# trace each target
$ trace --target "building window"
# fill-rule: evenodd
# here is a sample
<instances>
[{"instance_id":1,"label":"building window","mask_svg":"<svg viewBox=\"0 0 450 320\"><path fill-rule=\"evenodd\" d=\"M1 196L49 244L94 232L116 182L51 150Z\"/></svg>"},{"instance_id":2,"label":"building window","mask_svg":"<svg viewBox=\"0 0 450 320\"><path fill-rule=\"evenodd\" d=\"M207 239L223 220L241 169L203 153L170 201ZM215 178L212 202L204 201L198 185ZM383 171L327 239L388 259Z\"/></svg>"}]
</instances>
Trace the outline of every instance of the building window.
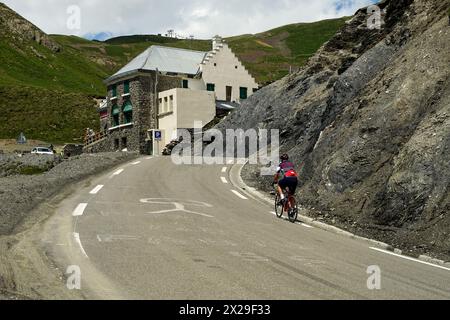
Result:
<instances>
[{"instance_id":1,"label":"building window","mask_svg":"<svg viewBox=\"0 0 450 320\"><path fill-rule=\"evenodd\" d=\"M133 109L132 104L128 99L123 106L124 120L125 124L129 124L133 122Z\"/></svg>"},{"instance_id":2,"label":"building window","mask_svg":"<svg viewBox=\"0 0 450 320\"><path fill-rule=\"evenodd\" d=\"M173 95L171 96L170 97L169 110L167 111L172 112L173 112L174 108L174 97Z\"/></svg>"},{"instance_id":3,"label":"building window","mask_svg":"<svg viewBox=\"0 0 450 320\"><path fill-rule=\"evenodd\" d=\"M208 83L207 86L207 91L209 91L214 92L215 90L215 84Z\"/></svg>"},{"instance_id":4,"label":"building window","mask_svg":"<svg viewBox=\"0 0 450 320\"><path fill-rule=\"evenodd\" d=\"M168 112L168 97L166 97L165 96L164 101L163 113Z\"/></svg>"},{"instance_id":5,"label":"building window","mask_svg":"<svg viewBox=\"0 0 450 320\"><path fill-rule=\"evenodd\" d=\"M120 110L118 106L117 105L113 105L112 110L112 126L115 127L120 125L120 119L119 121L120 114Z\"/></svg>"},{"instance_id":6,"label":"building window","mask_svg":"<svg viewBox=\"0 0 450 320\"><path fill-rule=\"evenodd\" d=\"M235 69L238 69L238 66L235 66Z\"/></svg>"},{"instance_id":7,"label":"building window","mask_svg":"<svg viewBox=\"0 0 450 320\"><path fill-rule=\"evenodd\" d=\"M124 84L124 94L129 94L130 92L130 83L129 81L125 81Z\"/></svg>"},{"instance_id":8,"label":"building window","mask_svg":"<svg viewBox=\"0 0 450 320\"><path fill-rule=\"evenodd\" d=\"M232 100L233 94L233 90L232 86L226 86L226 101L231 102Z\"/></svg>"},{"instance_id":9,"label":"building window","mask_svg":"<svg viewBox=\"0 0 450 320\"><path fill-rule=\"evenodd\" d=\"M123 137L122 140L122 149L127 149L128 147L127 141L127 137Z\"/></svg>"},{"instance_id":10,"label":"building window","mask_svg":"<svg viewBox=\"0 0 450 320\"><path fill-rule=\"evenodd\" d=\"M120 147L119 142L120 142L119 139L115 139L114 142L114 148L115 150L119 150Z\"/></svg>"},{"instance_id":11,"label":"building window","mask_svg":"<svg viewBox=\"0 0 450 320\"><path fill-rule=\"evenodd\" d=\"M214 63L215 68L217 65L217 63Z\"/></svg>"},{"instance_id":12,"label":"building window","mask_svg":"<svg viewBox=\"0 0 450 320\"><path fill-rule=\"evenodd\" d=\"M117 87L118 86L114 85L112 87L112 97L117 97Z\"/></svg>"},{"instance_id":13,"label":"building window","mask_svg":"<svg viewBox=\"0 0 450 320\"><path fill-rule=\"evenodd\" d=\"M240 99L242 100L247 99L248 95L248 88L242 87L240 87Z\"/></svg>"},{"instance_id":14,"label":"building window","mask_svg":"<svg viewBox=\"0 0 450 320\"><path fill-rule=\"evenodd\" d=\"M188 89L189 88L189 84L188 80L183 80L182 82L182 86L184 89Z\"/></svg>"}]
</instances>

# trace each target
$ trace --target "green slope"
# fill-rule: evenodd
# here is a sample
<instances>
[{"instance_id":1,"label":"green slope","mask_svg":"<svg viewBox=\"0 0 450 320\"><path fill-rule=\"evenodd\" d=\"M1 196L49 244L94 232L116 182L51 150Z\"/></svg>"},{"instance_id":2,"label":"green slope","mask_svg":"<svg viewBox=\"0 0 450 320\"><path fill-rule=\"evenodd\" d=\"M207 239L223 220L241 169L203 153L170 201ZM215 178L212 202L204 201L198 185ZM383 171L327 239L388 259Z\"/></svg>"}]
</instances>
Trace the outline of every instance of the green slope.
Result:
<instances>
[{"instance_id":1,"label":"green slope","mask_svg":"<svg viewBox=\"0 0 450 320\"><path fill-rule=\"evenodd\" d=\"M0 137L5 139L10 138L15 138L23 131L28 139L46 141L54 144L75 143L79 143L83 141L83 134L86 128L95 128L99 125L98 115L95 109L94 101L86 94L64 91L41 89L43 88L20 86L0 86L0 108L2 111L0 114Z\"/></svg>"},{"instance_id":2,"label":"green slope","mask_svg":"<svg viewBox=\"0 0 450 320\"><path fill-rule=\"evenodd\" d=\"M260 84L266 84L278 80L287 74L291 68L295 70L299 68L327 41L342 27L348 18L339 18L341 19L326 20L314 23L296 24L286 26L255 35L244 35L225 39L232 49ZM104 42L90 41L75 37L52 35L53 39L66 46L76 50L86 58L95 61L103 61L103 69L110 73L114 73L133 58L150 46L157 45L203 51L209 51L211 47L211 40L184 40L152 35L140 35L117 37Z\"/></svg>"}]
</instances>

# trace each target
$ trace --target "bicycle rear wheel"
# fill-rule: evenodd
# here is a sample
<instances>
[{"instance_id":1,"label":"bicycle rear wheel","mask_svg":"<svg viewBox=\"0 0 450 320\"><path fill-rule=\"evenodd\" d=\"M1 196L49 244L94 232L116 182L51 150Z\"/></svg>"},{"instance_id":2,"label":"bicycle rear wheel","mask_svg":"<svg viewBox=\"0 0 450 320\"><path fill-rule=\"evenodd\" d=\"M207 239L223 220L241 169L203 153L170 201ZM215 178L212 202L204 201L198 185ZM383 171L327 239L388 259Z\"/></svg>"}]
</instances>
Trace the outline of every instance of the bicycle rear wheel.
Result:
<instances>
[{"instance_id":1,"label":"bicycle rear wheel","mask_svg":"<svg viewBox=\"0 0 450 320\"><path fill-rule=\"evenodd\" d=\"M281 199L280 200L280 196L277 194L275 198L275 212L278 218L281 218L283 216L283 212L284 208L282 204L281 205L279 204Z\"/></svg>"},{"instance_id":2,"label":"bicycle rear wheel","mask_svg":"<svg viewBox=\"0 0 450 320\"><path fill-rule=\"evenodd\" d=\"M297 222L298 216L298 211L299 213L297 202L294 196L290 198L292 209L290 209L288 216L289 217L289 221L293 223Z\"/></svg>"}]
</instances>

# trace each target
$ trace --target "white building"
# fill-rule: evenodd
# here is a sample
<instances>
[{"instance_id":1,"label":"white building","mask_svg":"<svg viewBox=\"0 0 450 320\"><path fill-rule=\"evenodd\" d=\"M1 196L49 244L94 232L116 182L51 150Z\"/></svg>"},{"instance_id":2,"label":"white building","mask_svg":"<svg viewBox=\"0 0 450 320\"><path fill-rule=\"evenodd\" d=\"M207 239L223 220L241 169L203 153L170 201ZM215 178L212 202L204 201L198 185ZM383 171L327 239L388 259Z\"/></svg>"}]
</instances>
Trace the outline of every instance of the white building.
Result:
<instances>
[{"instance_id":1,"label":"white building","mask_svg":"<svg viewBox=\"0 0 450 320\"><path fill-rule=\"evenodd\" d=\"M259 87L255 80L250 74L228 46L219 36L213 38L211 51L205 52L158 46L150 47L105 81L108 86L107 115L103 116L110 124L109 129L112 149L126 147L132 150L139 150L143 153L155 147L155 141L145 133L158 129L163 132L163 140L158 142L156 149L161 150L173 140L179 138L178 129L194 129L194 122L202 122L205 126L216 117L216 105L222 105L226 108L231 108L239 104L253 94Z\"/></svg>"}]
</instances>

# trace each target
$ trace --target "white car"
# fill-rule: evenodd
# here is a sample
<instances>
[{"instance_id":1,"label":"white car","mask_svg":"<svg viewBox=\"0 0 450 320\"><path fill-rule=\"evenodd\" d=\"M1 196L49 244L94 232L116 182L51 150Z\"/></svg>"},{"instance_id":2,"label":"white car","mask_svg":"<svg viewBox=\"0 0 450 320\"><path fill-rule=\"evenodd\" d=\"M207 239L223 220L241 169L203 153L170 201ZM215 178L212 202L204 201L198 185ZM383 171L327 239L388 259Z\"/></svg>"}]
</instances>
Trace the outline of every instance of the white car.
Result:
<instances>
[{"instance_id":1,"label":"white car","mask_svg":"<svg viewBox=\"0 0 450 320\"><path fill-rule=\"evenodd\" d=\"M31 154L46 155L54 155L54 152L48 148L38 147L32 149Z\"/></svg>"}]
</instances>

